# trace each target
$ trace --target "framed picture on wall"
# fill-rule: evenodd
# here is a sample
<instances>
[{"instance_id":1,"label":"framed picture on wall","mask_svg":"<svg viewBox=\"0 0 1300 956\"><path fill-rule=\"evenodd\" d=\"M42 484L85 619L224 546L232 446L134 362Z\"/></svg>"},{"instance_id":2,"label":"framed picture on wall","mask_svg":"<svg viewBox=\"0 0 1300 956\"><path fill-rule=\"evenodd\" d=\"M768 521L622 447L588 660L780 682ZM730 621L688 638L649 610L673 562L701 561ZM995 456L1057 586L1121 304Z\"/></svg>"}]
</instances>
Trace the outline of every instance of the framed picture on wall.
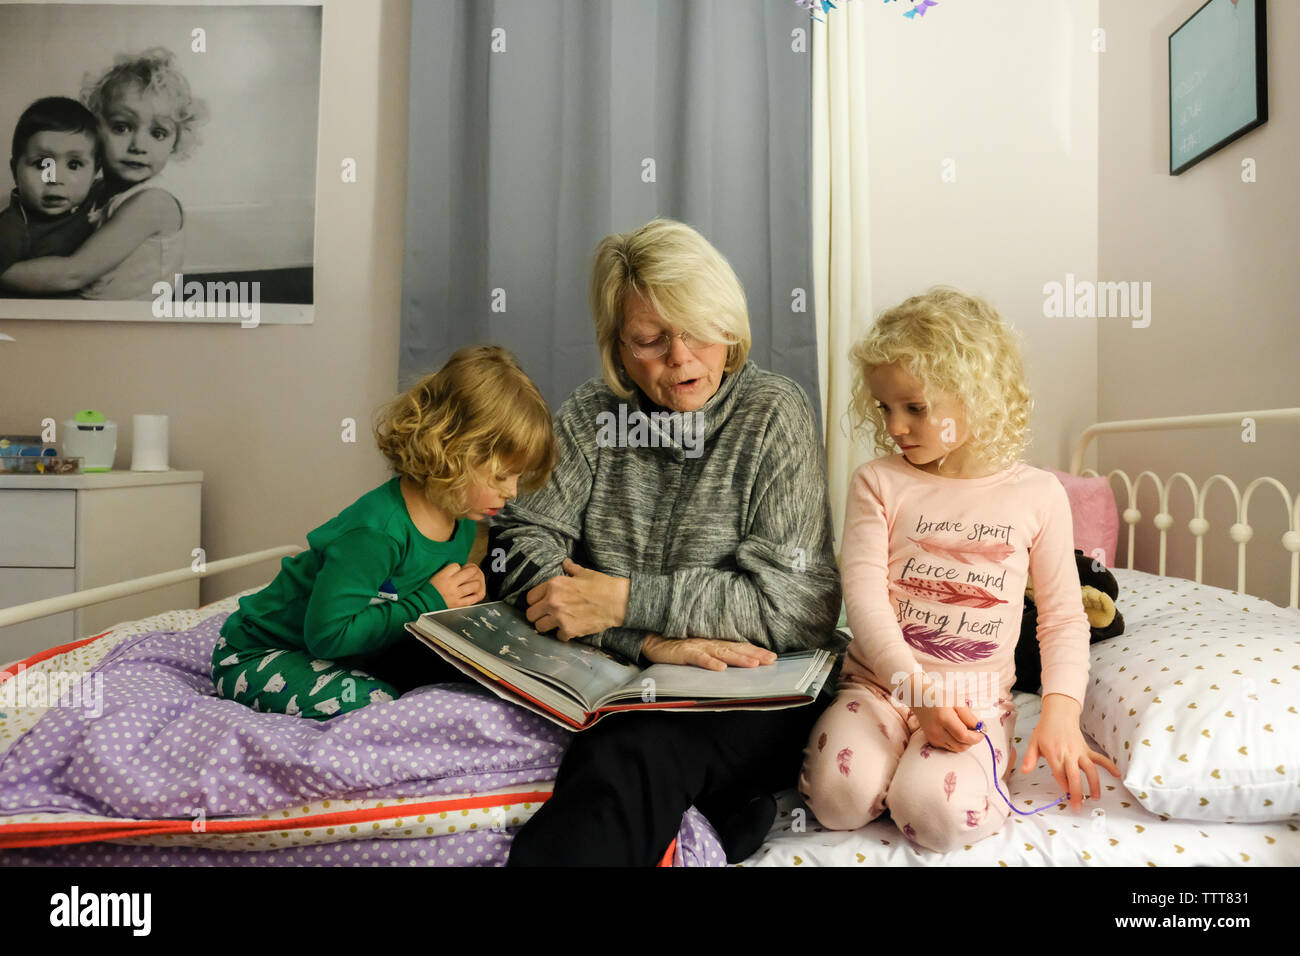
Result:
<instances>
[{"instance_id":1,"label":"framed picture on wall","mask_svg":"<svg viewBox=\"0 0 1300 956\"><path fill-rule=\"evenodd\" d=\"M239 323L309 323L313 320L316 191L322 21L320 0L240 3L27 2L0 1L0 140L10 152L0 195L0 318Z\"/></svg>"},{"instance_id":2,"label":"framed picture on wall","mask_svg":"<svg viewBox=\"0 0 1300 956\"><path fill-rule=\"evenodd\" d=\"M1169 36L1169 91L1170 175L1177 175L1267 121L1267 76L1265 0L1209 0Z\"/></svg>"}]
</instances>

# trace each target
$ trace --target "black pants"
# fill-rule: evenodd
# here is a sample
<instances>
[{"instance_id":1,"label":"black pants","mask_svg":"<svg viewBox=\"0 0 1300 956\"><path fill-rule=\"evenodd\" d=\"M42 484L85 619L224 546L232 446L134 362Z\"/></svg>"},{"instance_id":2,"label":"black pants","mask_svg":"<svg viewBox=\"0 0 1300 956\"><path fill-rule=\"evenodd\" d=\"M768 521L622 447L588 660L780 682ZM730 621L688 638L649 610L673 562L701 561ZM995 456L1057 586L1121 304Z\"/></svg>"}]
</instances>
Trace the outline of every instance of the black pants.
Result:
<instances>
[{"instance_id":1,"label":"black pants","mask_svg":"<svg viewBox=\"0 0 1300 956\"><path fill-rule=\"evenodd\" d=\"M693 804L713 823L722 820L756 796L795 786L810 731L828 699L824 696L812 704L780 711L734 711L714 713L633 712L610 715L592 728L576 735L558 771L553 795L513 838L508 866L656 866L678 832L684 812Z\"/></svg>"}]
</instances>

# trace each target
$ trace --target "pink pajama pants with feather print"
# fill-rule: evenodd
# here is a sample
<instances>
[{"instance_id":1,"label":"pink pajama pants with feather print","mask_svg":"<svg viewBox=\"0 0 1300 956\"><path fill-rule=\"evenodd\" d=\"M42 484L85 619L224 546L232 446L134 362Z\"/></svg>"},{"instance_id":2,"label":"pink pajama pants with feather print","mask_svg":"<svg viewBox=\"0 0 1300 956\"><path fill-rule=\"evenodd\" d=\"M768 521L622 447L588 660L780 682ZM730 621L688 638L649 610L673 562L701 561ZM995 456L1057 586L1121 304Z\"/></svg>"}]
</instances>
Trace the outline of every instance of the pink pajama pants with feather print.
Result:
<instances>
[{"instance_id":1,"label":"pink pajama pants with feather print","mask_svg":"<svg viewBox=\"0 0 1300 956\"><path fill-rule=\"evenodd\" d=\"M895 824L916 845L940 852L956 850L997 832L1011 812L994 786L993 759L984 738L961 754L929 745L911 709L875 684L844 681L812 731L799 781L799 792L820 823L831 830L857 830L888 809ZM1009 687L987 709L972 708L992 740L1003 785L1017 754L1013 744L1016 714Z\"/></svg>"}]
</instances>

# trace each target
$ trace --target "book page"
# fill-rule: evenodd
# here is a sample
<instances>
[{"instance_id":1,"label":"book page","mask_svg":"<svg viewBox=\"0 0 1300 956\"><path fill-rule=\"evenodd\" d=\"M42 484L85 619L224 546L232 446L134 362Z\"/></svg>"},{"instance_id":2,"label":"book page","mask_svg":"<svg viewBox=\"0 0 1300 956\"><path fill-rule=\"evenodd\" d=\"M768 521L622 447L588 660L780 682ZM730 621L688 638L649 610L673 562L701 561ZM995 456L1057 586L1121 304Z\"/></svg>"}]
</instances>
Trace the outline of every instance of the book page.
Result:
<instances>
[{"instance_id":1,"label":"book page","mask_svg":"<svg viewBox=\"0 0 1300 956\"><path fill-rule=\"evenodd\" d=\"M639 681L640 668L622 662L606 652L577 642L566 642L538 633L517 609L501 601L424 615L498 659L523 673L543 676L566 685L590 706L615 688Z\"/></svg>"},{"instance_id":2,"label":"book page","mask_svg":"<svg viewBox=\"0 0 1300 956\"><path fill-rule=\"evenodd\" d=\"M783 655L772 664L750 668L730 666L724 671L712 671L690 665L656 664L641 672L639 685L653 679L653 693L658 698L740 699L790 696L803 692L829 656L825 651L814 650Z\"/></svg>"}]
</instances>

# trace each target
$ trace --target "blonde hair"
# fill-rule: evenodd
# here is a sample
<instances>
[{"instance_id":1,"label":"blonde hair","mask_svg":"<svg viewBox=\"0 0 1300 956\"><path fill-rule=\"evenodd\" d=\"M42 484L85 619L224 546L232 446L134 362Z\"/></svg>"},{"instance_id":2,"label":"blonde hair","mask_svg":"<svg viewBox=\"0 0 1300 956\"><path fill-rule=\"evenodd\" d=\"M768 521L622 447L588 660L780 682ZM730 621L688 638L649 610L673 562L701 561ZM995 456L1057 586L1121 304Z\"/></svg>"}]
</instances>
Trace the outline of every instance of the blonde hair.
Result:
<instances>
[{"instance_id":1,"label":"blonde hair","mask_svg":"<svg viewBox=\"0 0 1300 956\"><path fill-rule=\"evenodd\" d=\"M724 371L733 372L745 365L752 342L744 291L731 265L700 233L682 222L657 218L631 233L609 235L598 243L592 261L589 296L605 382L616 395L625 399L632 394L632 385L618 352L629 295L639 293L665 322L706 342L727 343L728 349Z\"/></svg>"},{"instance_id":2,"label":"blonde hair","mask_svg":"<svg viewBox=\"0 0 1300 956\"><path fill-rule=\"evenodd\" d=\"M120 54L114 58L114 65L96 78L91 74L86 74L81 93L82 102L103 122L113 98L124 85L133 84L142 92L151 92L168 97L174 105L172 117L178 128L171 154L178 159L187 159L198 144L197 128L207 122L209 112L204 102L192 95L188 81L180 70L173 53L165 47L153 47L136 54Z\"/></svg>"},{"instance_id":3,"label":"blonde hair","mask_svg":"<svg viewBox=\"0 0 1300 956\"><path fill-rule=\"evenodd\" d=\"M963 403L969 432L966 441L971 457L992 466L1008 467L1020 458L1028 441L1032 398L1026 385L1018 336L985 299L945 286L937 286L879 315L865 337L852 348L850 355L855 371L850 409L855 427L870 425L878 454L891 455L898 451L885 426L884 417L869 389L868 376L878 367L896 363L921 383L926 402L933 408L932 395L939 391Z\"/></svg>"},{"instance_id":4,"label":"blonde hair","mask_svg":"<svg viewBox=\"0 0 1300 956\"><path fill-rule=\"evenodd\" d=\"M503 472L521 472L519 488L531 491L543 485L555 463L554 436L550 412L539 391L507 350L496 345L458 349L438 372L427 376L380 409L373 430L379 449L389 461L394 472L419 484L432 505L460 518L467 512L466 492L477 480L495 481Z\"/></svg>"}]
</instances>

